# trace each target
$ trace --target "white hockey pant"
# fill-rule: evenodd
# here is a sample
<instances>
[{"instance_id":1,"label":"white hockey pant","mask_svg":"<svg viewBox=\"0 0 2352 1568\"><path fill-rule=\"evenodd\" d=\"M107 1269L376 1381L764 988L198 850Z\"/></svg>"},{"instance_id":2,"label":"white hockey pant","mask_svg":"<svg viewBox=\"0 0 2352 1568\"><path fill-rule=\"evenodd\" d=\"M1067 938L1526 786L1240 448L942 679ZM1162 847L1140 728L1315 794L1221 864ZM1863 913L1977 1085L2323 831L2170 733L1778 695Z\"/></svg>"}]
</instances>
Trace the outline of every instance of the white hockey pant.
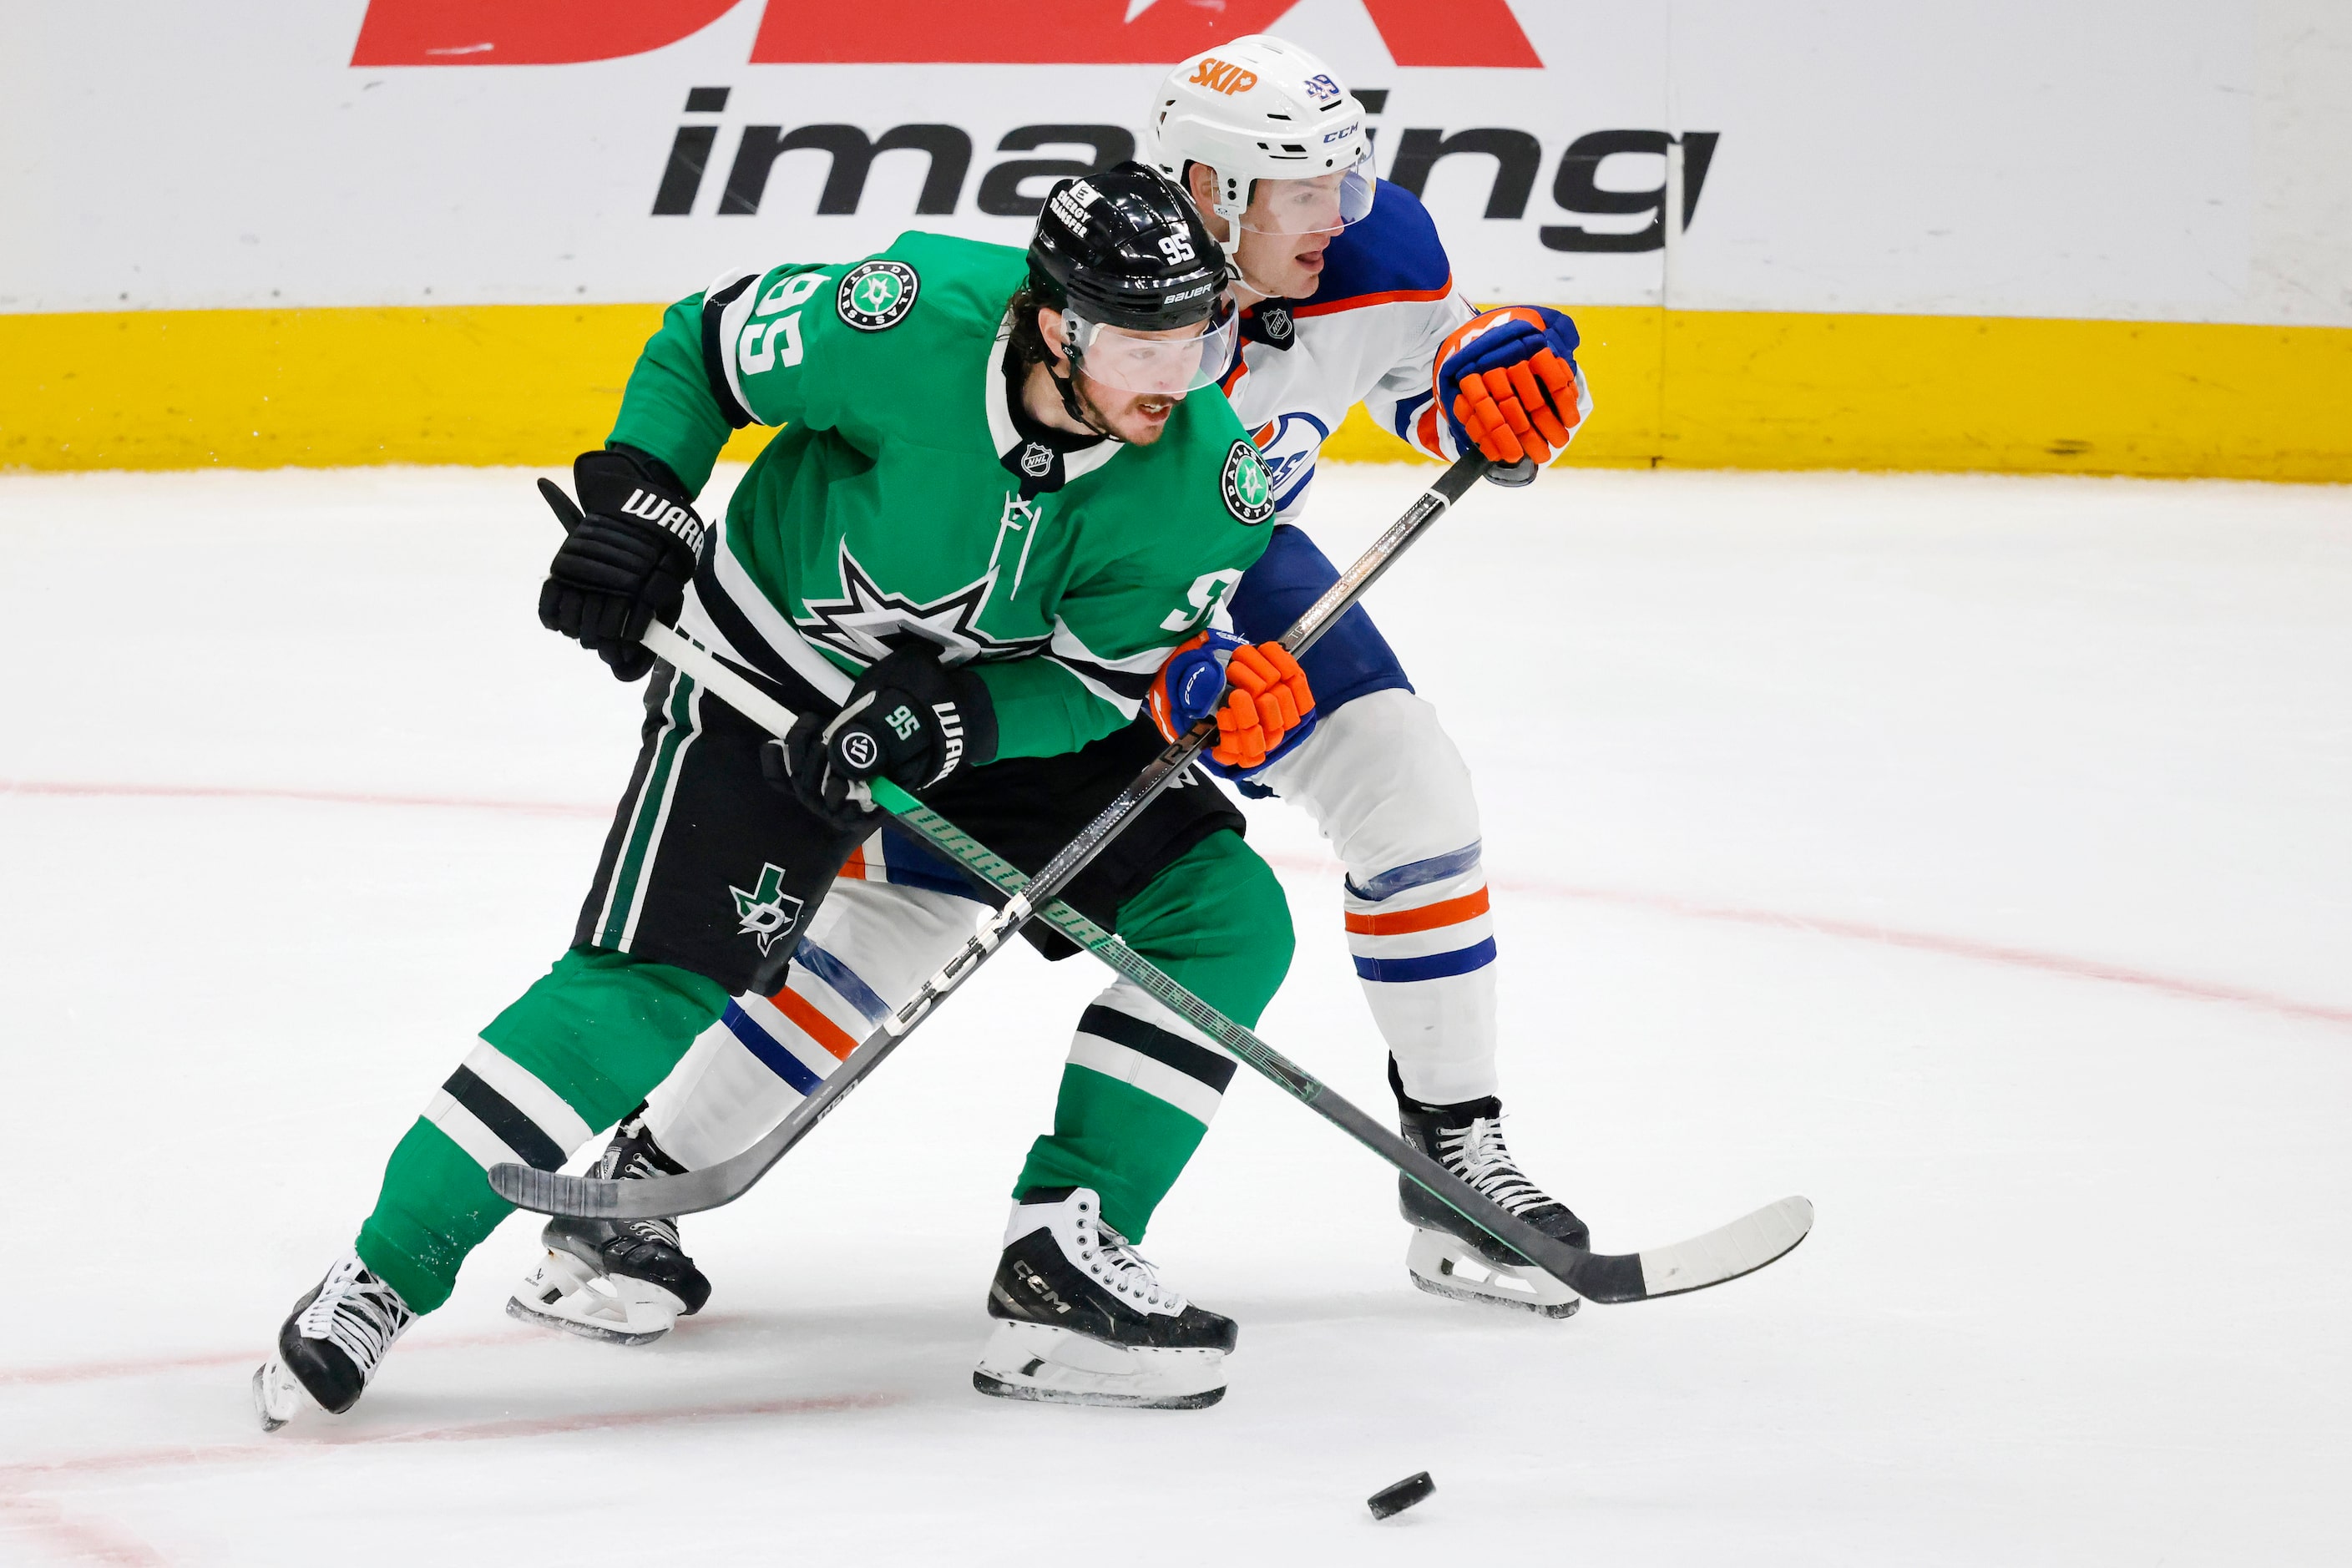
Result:
<instances>
[{"instance_id":1,"label":"white hockey pant","mask_svg":"<svg viewBox=\"0 0 2352 1568\"><path fill-rule=\"evenodd\" d=\"M963 944L986 910L977 900L881 880L882 839L877 833L826 898L796 952L785 988L771 997L739 996L648 1099L647 1125L663 1150L689 1168L699 1168L743 1151L788 1114L897 1006L901 1005ZM1135 1086L1207 1124L1234 1067L1232 1058L1138 987L1120 980L1096 997L1074 1036L1068 1061Z\"/></svg>"},{"instance_id":2,"label":"white hockey pant","mask_svg":"<svg viewBox=\"0 0 2352 1568\"><path fill-rule=\"evenodd\" d=\"M1372 692L1329 713L1297 751L1267 769L1260 780L1310 813L1347 870L1341 905L1355 969L1408 1095L1428 1103L1454 1104L1496 1094L1495 952L1470 773L1429 704L1408 691ZM783 992L739 997L649 1098L648 1126L663 1150L692 1169L740 1153L782 1119L969 936L982 907L973 899L886 881L878 833L824 900L798 949ZM1225 1087L1216 1063L1144 1038L1142 1049L1081 1025L1069 1061L1126 1080L1208 1123ZM1095 1005L1232 1059L1139 988L1121 981L1103 992Z\"/></svg>"},{"instance_id":3,"label":"white hockey pant","mask_svg":"<svg viewBox=\"0 0 2352 1568\"><path fill-rule=\"evenodd\" d=\"M1299 749L1266 769L1258 780L1310 814L1347 870L1341 906L1354 967L1407 1094L1426 1103L1453 1104L1496 1094L1496 947L1480 853L1480 820L1468 769L1429 703L1405 690L1370 692L1327 715Z\"/></svg>"}]
</instances>

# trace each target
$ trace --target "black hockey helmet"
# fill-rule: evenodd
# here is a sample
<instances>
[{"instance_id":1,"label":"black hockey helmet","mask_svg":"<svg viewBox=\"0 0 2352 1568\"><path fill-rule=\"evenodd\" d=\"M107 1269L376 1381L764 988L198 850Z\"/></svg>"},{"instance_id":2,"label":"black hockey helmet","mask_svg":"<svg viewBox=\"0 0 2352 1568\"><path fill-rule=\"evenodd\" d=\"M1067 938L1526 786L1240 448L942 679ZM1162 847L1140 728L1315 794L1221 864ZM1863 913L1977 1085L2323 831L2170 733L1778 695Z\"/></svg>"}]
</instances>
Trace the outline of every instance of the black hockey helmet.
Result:
<instances>
[{"instance_id":1,"label":"black hockey helmet","mask_svg":"<svg viewBox=\"0 0 2352 1568\"><path fill-rule=\"evenodd\" d=\"M1187 326L1218 314L1226 282L1224 248L1212 237L1190 199L1155 171L1130 160L1104 171L1056 183L1047 197L1027 253L1031 291L1040 303L1094 323L1148 332Z\"/></svg>"}]
</instances>

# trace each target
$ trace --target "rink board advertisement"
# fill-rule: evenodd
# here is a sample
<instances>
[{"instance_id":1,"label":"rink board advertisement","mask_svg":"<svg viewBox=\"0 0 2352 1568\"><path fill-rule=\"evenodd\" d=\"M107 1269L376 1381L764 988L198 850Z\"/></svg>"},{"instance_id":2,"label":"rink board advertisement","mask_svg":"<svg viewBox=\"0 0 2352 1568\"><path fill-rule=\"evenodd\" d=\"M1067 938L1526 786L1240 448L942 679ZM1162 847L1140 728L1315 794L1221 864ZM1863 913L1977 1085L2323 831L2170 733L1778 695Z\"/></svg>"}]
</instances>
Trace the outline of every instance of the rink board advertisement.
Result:
<instances>
[{"instance_id":1,"label":"rink board advertisement","mask_svg":"<svg viewBox=\"0 0 2352 1568\"><path fill-rule=\"evenodd\" d=\"M0 395L0 463L51 467L408 460L551 460L598 435L652 310L733 265L861 256L916 226L1018 244L1052 180L1139 151L1152 88L1170 63L1245 30L1276 30L1321 53L1366 103L1382 175L1423 195L1473 299L1560 303L1586 321L1601 413L1577 454L1594 460L2257 472L2318 479L2345 471L2344 442L2312 409L2352 378L2352 174L2313 147L2352 145L2351 52L2312 48L2313 30L2347 25L2301 0L2249 17L2184 3L1955 7L1536 5L1528 0L1043 0L1013 8L932 0L851 7L766 0L351 0L209 11L140 1L0 20L8 153L0 185L15 221L0 236L0 336L15 366ZM2230 368L2235 394L2163 368L2185 360Z\"/></svg>"}]
</instances>

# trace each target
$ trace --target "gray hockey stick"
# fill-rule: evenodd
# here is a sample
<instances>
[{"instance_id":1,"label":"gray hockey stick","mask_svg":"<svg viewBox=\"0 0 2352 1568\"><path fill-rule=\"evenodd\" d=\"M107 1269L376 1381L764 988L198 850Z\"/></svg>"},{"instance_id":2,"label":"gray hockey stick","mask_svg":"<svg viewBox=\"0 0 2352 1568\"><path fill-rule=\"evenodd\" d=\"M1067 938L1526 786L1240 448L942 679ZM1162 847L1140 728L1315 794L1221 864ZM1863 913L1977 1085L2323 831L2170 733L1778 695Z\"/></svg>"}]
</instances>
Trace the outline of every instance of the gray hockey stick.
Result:
<instances>
[{"instance_id":1,"label":"gray hockey stick","mask_svg":"<svg viewBox=\"0 0 2352 1568\"><path fill-rule=\"evenodd\" d=\"M1671 1247L1622 1255L1597 1254L1560 1243L1496 1205L1076 911L1046 896L1009 865L886 783L876 794L907 827L1016 900L1043 904L1040 916L1453 1208L1588 1299L1612 1303L1685 1292L1731 1279L1769 1263L1801 1242L1811 1226L1811 1205L1801 1196L1783 1199L1727 1226ZM719 1206L747 1190L1017 926L1010 923L983 947L980 935L760 1143L726 1162L682 1175L621 1183L568 1176L509 1163L491 1169L491 1185L526 1209L610 1218L660 1217ZM1475 476L1459 463L1293 627L1293 637L1322 611L1327 626ZM791 727L793 716L710 653L665 626L655 626L646 645L755 721L781 734Z\"/></svg>"}]
</instances>

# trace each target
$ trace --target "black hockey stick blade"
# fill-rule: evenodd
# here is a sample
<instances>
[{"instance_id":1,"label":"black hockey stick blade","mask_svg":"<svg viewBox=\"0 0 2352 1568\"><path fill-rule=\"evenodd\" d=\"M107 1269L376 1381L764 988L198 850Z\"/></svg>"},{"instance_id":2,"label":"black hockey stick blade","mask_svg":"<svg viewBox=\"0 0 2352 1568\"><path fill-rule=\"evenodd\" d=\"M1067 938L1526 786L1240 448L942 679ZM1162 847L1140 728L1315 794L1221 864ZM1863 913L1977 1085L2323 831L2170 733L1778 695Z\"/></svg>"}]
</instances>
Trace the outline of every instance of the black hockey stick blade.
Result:
<instances>
[{"instance_id":1,"label":"black hockey stick blade","mask_svg":"<svg viewBox=\"0 0 2352 1568\"><path fill-rule=\"evenodd\" d=\"M1727 1225L1678 1243L1630 1254L1588 1254L1569 1264L1559 1277L1583 1298L1601 1303L1619 1303L1686 1293L1717 1285L1758 1270L1794 1249L1810 1233L1815 1213L1807 1198L1792 1194Z\"/></svg>"},{"instance_id":2,"label":"black hockey stick blade","mask_svg":"<svg viewBox=\"0 0 2352 1568\"><path fill-rule=\"evenodd\" d=\"M1212 1035L1239 1058L1489 1236L1588 1300L1610 1304L1649 1300L1703 1289L1753 1272L1789 1252L1808 1235L1814 1216L1811 1204L1801 1196L1787 1197L1721 1227L1673 1245L1630 1254L1601 1254L1560 1241L1498 1205L1238 1026L1222 1019ZM1150 979L1122 948L1108 953L1115 968L1150 990ZM1181 996L1161 998L1200 1025L1208 1020L1184 1008Z\"/></svg>"}]
</instances>

